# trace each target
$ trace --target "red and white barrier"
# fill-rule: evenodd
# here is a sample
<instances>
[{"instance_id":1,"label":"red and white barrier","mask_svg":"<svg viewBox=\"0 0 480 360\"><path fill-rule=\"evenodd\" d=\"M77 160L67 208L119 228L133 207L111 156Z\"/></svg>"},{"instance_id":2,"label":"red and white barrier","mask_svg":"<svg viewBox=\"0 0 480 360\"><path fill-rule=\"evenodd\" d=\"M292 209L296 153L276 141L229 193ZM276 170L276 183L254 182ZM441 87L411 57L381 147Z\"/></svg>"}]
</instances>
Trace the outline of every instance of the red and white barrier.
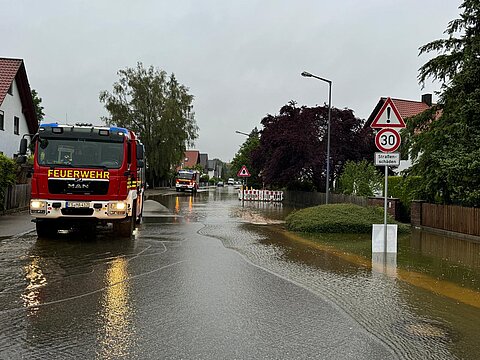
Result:
<instances>
[{"instance_id":1,"label":"red and white barrier","mask_svg":"<svg viewBox=\"0 0 480 360\"><path fill-rule=\"evenodd\" d=\"M255 201L276 202L283 202L283 191L258 190L249 189L239 189L238 194L239 200L250 201Z\"/></svg>"}]
</instances>

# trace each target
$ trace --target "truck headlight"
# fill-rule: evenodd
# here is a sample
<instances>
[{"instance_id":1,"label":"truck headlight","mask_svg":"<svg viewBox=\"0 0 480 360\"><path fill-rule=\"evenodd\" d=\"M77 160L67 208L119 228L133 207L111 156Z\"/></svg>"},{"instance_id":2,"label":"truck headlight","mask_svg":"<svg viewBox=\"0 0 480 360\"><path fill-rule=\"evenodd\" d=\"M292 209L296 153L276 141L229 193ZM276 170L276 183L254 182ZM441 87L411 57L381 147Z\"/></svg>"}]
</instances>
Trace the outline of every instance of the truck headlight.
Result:
<instances>
[{"instance_id":1,"label":"truck headlight","mask_svg":"<svg viewBox=\"0 0 480 360\"><path fill-rule=\"evenodd\" d=\"M109 214L116 215L121 215L126 213L127 207L127 203L124 201L120 201L116 202L110 202L109 205Z\"/></svg>"},{"instance_id":2,"label":"truck headlight","mask_svg":"<svg viewBox=\"0 0 480 360\"><path fill-rule=\"evenodd\" d=\"M46 213L46 205L47 205L46 201L38 200L31 200L30 203L30 209L31 213L44 214Z\"/></svg>"}]
</instances>

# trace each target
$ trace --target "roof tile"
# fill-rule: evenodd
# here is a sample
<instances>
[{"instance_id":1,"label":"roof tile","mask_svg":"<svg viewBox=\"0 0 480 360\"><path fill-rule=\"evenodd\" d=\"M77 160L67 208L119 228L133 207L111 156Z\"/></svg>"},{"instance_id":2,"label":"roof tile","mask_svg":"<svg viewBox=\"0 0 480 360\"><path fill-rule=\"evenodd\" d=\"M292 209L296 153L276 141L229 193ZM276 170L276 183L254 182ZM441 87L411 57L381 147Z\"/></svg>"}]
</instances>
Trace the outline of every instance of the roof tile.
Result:
<instances>
[{"instance_id":1,"label":"roof tile","mask_svg":"<svg viewBox=\"0 0 480 360\"><path fill-rule=\"evenodd\" d=\"M0 58L0 105L2 104L5 97L8 91L8 90L16 76L19 69L22 63L22 60L16 59Z\"/></svg>"},{"instance_id":2,"label":"roof tile","mask_svg":"<svg viewBox=\"0 0 480 360\"><path fill-rule=\"evenodd\" d=\"M416 115L430 108L426 103L415 101L391 98L395 106L404 120L408 118Z\"/></svg>"}]
</instances>

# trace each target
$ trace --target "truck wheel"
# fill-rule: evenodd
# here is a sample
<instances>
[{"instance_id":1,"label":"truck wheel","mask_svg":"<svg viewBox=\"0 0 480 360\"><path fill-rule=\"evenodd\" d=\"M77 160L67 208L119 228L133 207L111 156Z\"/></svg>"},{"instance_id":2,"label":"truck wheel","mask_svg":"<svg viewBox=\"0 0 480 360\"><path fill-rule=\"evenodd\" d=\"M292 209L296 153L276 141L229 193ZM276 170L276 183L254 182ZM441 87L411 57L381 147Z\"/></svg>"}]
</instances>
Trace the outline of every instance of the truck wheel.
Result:
<instances>
[{"instance_id":1,"label":"truck wheel","mask_svg":"<svg viewBox=\"0 0 480 360\"><path fill-rule=\"evenodd\" d=\"M116 235L120 236L121 237L130 238L132 235L134 229L135 221L135 216L130 216L127 221L121 222L114 222L113 225L113 229Z\"/></svg>"},{"instance_id":2,"label":"truck wheel","mask_svg":"<svg viewBox=\"0 0 480 360\"><path fill-rule=\"evenodd\" d=\"M123 221L114 222L113 225L114 232L120 237L131 238L134 228L135 230L136 216L136 206L134 205L132 212L132 216L129 217Z\"/></svg>"},{"instance_id":3,"label":"truck wheel","mask_svg":"<svg viewBox=\"0 0 480 360\"><path fill-rule=\"evenodd\" d=\"M141 212L138 217L139 218L137 218L135 223L139 225L142 224L143 220L143 200L142 202Z\"/></svg>"},{"instance_id":4,"label":"truck wheel","mask_svg":"<svg viewBox=\"0 0 480 360\"><path fill-rule=\"evenodd\" d=\"M38 237L43 238L49 238L53 237L57 235L58 227L56 223L52 221L44 221L38 220L36 223L36 229Z\"/></svg>"}]
</instances>

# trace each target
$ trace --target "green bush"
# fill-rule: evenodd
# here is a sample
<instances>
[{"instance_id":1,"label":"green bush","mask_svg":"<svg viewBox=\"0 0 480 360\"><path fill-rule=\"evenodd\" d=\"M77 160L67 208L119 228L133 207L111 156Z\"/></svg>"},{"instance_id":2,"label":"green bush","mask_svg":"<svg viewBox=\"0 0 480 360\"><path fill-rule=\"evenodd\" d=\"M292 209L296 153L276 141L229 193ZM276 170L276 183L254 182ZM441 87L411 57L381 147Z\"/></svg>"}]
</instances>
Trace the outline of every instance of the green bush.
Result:
<instances>
[{"instance_id":1,"label":"green bush","mask_svg":"<svg viewBox=\"0 0 480 360\"><path fill-rule=\"evenodd\" d=\"M372 231L372 224L383 224L384 220L384 212L382 207L364 207L352 204L330 204L312 207L300 210L289 214L286 219L286 226L288 230L300 232L333 233L367 233ZM388 216L388 224L398 224L398 232L408 232L410 226L393 221L392 217Z\"/></svg>"},{"instance_id":2,"label":"green bush","mask_svg":"<svg viewBox=\"0 0 480 360\"><path fill-rule=\"evenodd\" d=\"M410 220L410 215L411 201L417 199L421 199L422 195L419 190L423 181L421 176L409 176L405 177L399 176L390 176L388 179L388 196L401 199L400 200L401 205L400 210L400 217L402 221L409 222Z\"/></svg>"},{"instance_id":3,"label":"green bush","mask_svg":"<svg viewBox=\"0 0 480 360\"><path fill-rule=\"evenodd\" d=\"M211 185L215 185L219 180L218 178L214 177L210 178L208 181L210 186Z\"/></svg>"},{"instance_id":4,"label":"green bush","mask_svg":"<svg viewBox=\"0 0 480 360\"><path fill-rule=\"evenodd\" d=\"M17 168L17 164L11 159L7 157L0 153L0 210L4 210L5 191L8 186L15 184L16 180Z\"/></svg>"},{"instance_id":5,"label":"green bush","mask_svg":"<svg viewBox=\"0 0 480 360\"><path fill-rule=\"evenodd\" d=\"M365 160L359 162L347 161L339 178L339 182L338 191L344 194L350 195L351 194L359 196L373 196L374 194L382 189L382 175L373 164Z\"/></svg>"}]
</instances>

